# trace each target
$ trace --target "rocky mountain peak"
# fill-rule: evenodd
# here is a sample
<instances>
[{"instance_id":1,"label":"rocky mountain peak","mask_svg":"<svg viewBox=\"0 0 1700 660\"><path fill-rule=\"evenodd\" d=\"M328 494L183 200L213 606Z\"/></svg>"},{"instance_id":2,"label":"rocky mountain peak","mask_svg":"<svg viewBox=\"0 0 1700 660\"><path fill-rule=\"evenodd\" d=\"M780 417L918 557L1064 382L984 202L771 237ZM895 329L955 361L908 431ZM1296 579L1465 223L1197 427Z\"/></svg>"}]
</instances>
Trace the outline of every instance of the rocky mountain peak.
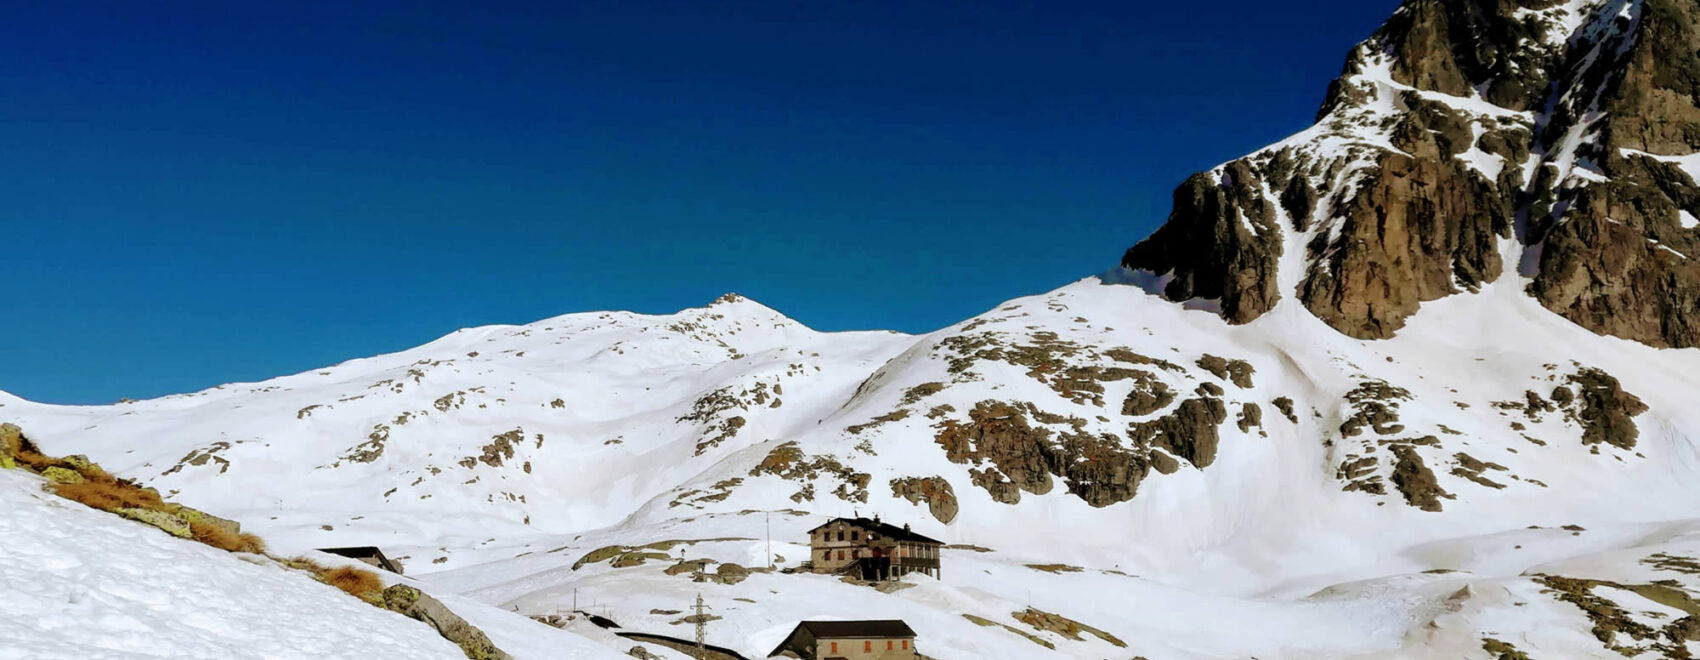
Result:
<instances>
[{"instance_id":1,"label":"rocky mountain peak","mask_svg":"<svg viewBox=\"0 0 1700 660\"><path fill-rule=\"evenodd\" d=\"M1331 84L1315 126L1287 140L1189 179L1178 188L1168 222L1124 255L1123 267L1153 274L1170 300L1213 299L1229 323L1250 323L1283 300L1293 300L1345 335L1365 339L1390 338L1427 301L1477 290L1506 276L1522 277L1527 291L1549 309L1591 330L1662 347L1700 346L1700 163L1700 6L1684 0L1407 0L1373 36L1351 51L1341 76Z\"/></svg>"}]
</instances>

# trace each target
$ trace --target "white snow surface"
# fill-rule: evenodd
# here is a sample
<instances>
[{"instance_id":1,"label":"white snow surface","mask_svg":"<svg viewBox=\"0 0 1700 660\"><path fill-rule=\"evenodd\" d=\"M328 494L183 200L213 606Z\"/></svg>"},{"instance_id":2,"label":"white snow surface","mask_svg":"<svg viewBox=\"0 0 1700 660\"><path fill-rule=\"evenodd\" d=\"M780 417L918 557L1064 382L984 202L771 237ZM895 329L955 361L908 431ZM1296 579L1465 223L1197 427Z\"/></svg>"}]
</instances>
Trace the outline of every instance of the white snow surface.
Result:
<instances>
[{"instance_id":1,"label":"white snow surface","mask_svg":"<svg viewBox=\"0 0 1700 660\"><path fill-rule=\"evenodd\" d=\"M280 659L284 658L441 659L465 658L461 651L422 623L373 607L296 571L247 561L229 553L168 536L159 530L41 492L39 479L14 471L0 473L0 571L0 657L9 660L63 658Z\"/></svg>"}]
</instances>

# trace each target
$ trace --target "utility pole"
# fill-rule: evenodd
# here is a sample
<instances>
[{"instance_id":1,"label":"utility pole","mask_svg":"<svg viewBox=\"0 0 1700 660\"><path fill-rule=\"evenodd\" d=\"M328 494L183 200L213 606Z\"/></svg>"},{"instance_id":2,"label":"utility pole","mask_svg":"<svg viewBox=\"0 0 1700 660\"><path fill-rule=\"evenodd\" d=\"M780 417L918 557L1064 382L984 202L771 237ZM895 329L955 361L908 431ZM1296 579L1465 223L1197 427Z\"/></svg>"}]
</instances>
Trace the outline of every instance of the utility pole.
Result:
<instances>
[{"instance_id":1,"label":"utility pole","mask_svg":"<svg viewBox=\"0 0 1700 660\"><path fill-rule=\"evenodd\" d=\"M764 512L764 522L766 530L767 542L766 552L768 561L767 562L768 569L771 571L774 567L773 553L771 547L771 512Z\"/></svg>"},{"instance_id":2,"label":"utility pole","mask_svg":"<svg viewBox=\"0 0 1700 660\"><path fill-rule=\"evenodd\" d=\"M705 644L707 619L705 611L706 606L700 592L696 596L695 611L696 626L695 633L696 651L695 655L698 660L706 660L707 656Z\"/></svg>"}]
</instances>

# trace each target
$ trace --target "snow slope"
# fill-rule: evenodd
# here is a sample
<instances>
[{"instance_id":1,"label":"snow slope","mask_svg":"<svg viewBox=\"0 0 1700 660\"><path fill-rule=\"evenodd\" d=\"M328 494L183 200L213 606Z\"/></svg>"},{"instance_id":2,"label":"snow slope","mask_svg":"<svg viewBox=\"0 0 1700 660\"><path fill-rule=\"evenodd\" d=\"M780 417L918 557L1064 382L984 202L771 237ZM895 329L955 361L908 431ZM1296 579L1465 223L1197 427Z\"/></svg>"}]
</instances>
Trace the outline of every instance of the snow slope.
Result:
<instances>
[{"instance_id":1,"label":"snow slope","mask_svg":"<svg viewBox=\"0 0 1700 660\"><path fill-rule=\"evenodd\" d=\"M419 622L373 607L295 571L250 562L223 551L171 537L156 529L40 492L40 480L17 471L0 471L0 587L0 614L8 623L0 628L0 658L349 658L442 659L465 658L459 649Z\"/></svg>"},{"instance_id":2,"label":"snow slope","mask_svg":"<svg viewBox=\"0 0 1700 660\"><path fill-rule=\"evenodd\" d=\"M710 625L710 642L763 654L799 619L899 615L923 633L922 649L935 657L1202 657L1425 656L1437 649L1478 649L1490 632L1531 653L1560 648L1605 657L1617 654L1589 637L1590 620L1524 575L1553 565L1625 570L1662 551L1690 557L1697 460L1691 400L1700 351L1659 350L1586 332L1528 301L1514 275L1481 291L1428 304L1395 340L1363 343L1337 334L1288 302L1257 322L1236 328L1133 288L1088 279L925 336L814 333L751 301L734 298L672 316L573 315L522 326L465 330L417 349L261 383L115 406L58 408L10 399L0 410L53 452L83 454L260 532L282 549L375 543L403 560L422 584L532 615L590 606L632 630L690 637L680 613L699 590L723 618ZM1090 502L1060 473L1008 504L978 483L997 460L952 460L939 438L984 401L1011 403L1053 444L1067 433L1107 436L1134 462L1173 452L1128 438L1130 427L1174 415L1187 398L1214 388L1226 409L1215 459L1198 468L1182 457L1172 474L1150 470L1127 500ZM811 574L759 573L731 586L665 573L679 557L764 566L768 518L782 569L807 556L800 540L825 515L877 513L966 548L945 551L943 577L889 594ZM1646 405L1633 448L1584 443L1582 421L1503 405L1551 390L1583 366L1603 368ZM1058 389L1070 369L1119 364L1117 348L1171 366L1146 368L1179 396L1152 413L1127 413L1135 381L1080 377L1087 390ZM1435 474L1440 512L1410 506L1396 487L1388 444L1431 437L1410 447ZM1360 409L1348 395L1363 383L1384 381L1409 393L1391 400L1402 428L1390 435L1340 430ZM892 480L936 476L949 483L959 510L947 524L893 492ZM1028 627L1013 616L1029 606L1095 627L1130 645L1126 651L1089 634L1079 641ZM574 566L595 549L666 542L666 558L617 567L607 560ZM1378 456L1382 493L1349 490L1341 466L1359 455ZM1206 354L1246 362L1253 370L1245 387L1198 365ZM343 458L379 424L390 425L383 453L368 463ZM1463 586L1540 601L1538 613L1488 597L1454 598ZM760 469L787 442L800 451L802 470ZM1054 651L1003 628L981 628L967 614L1047 639ZM1247 403L1264 411L1259 426L1235 423ZM1497 466L1471 478L1458 454ZM492 438L523 428L509 455ZM1040 345L1042 368L1021 364ZM1291 422L1273 401L1293 400ZM1554 624L1574 634L1543 637ZM602 636L616 650L632 643Z\"/></svg>"}]
</instances>

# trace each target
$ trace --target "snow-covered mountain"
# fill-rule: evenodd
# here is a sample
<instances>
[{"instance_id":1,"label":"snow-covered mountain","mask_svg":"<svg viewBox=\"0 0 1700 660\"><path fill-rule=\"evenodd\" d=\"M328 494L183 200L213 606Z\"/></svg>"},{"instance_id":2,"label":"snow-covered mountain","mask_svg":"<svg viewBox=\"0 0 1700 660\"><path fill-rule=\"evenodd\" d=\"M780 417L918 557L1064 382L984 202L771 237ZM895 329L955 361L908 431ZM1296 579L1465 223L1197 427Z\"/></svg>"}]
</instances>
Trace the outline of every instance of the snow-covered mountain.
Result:
<instances>
[{"instance_id":1,"label":"snow-covered mountain","mask_svg":"<svg viewBox=\"0 0 1700 660\"><path fill-rule=\"evenodd\" d=\"M699 590L716 610L709 641L762 658L800 618L903 618L920 632L920 650L935 658L1454 657L1686 657L1700 646L1700 413L1690 404L1700 392L1700 197L1700 10L1685 0L1410 0L1350 57L1314 128L1183 183L1168 224L1129 251L1121 267L919 337L887 332L820 333L737 295L666 317L603 312L461 331L415 349L266 381L113 406L60 407L0 396L0 413L53 453L82 453L196 507L239 520L280 548L380 544L428 584L532 615L589 606L633 630L690 636L681 613ZM877 514L948 542L941 577L888 593L815 575L728 569L699 584L677 558L764 568L770 543L781 569L805 558L804 533L826 515Z\"/></svg>"}]
</instances>

